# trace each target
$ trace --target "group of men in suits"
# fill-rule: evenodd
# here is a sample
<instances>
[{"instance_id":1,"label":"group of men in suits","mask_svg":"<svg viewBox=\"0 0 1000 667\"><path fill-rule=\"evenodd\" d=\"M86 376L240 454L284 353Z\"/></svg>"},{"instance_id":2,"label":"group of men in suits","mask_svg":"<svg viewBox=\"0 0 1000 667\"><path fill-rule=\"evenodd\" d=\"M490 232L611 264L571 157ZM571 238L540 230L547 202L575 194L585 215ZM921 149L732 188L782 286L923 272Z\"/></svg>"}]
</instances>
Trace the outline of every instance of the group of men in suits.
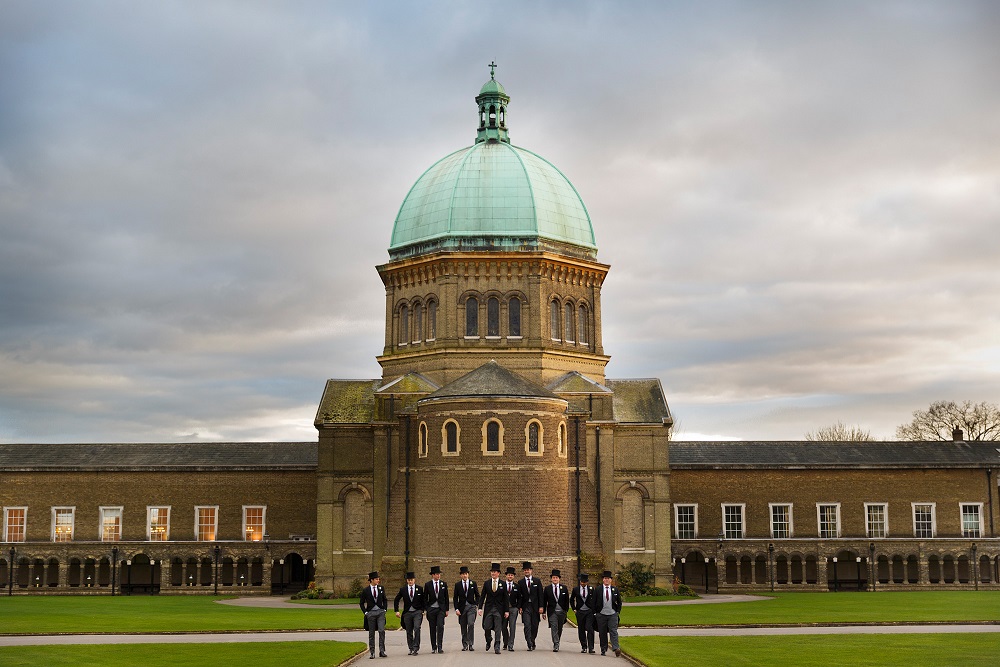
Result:
<instances>
[{"instance_id":1,"label":"group of men in suits","mask_svg":"<svg viewBox=\"0 0 1000 667\"><path fill-rule=\"evenodd\" d=\"M621 655L617 627L623 601L610 571L603 571L602 586L590 586L587 573L579 574L579 584L571 591L562 583L559 569L552 569L549 586L533 575L532 563L525 561L522 565L522 577L518 580L514 567L508 567L502 579L498 562L491 565L491 577L480 587L471 579L467 566L460 567L460 577L450 598L446 583L442 581L440 567L434 565L430 571L431 579L422 586L416 585L414 572L406 572L406 585L401 587L394 600L394 611L401 619L406 635L410 655L417 655L420 649L420 630L425 613L428 621L432 653L443 653L444 623L452 603L460 626L463 651L474 651L475 620L481 615L487 651L492 648L497 655L503 650L513 652L517 618L521 617L525 641L529 651L534 651L540 622L547 619L554 651L558 653L567 612L571 609L576 613L581 652L595 654L595 628L600 639L601 654L605 655L609 646L616 656ZM370 572L368 587L361 591L360 606L365 615L364 626L369 633L370 658L375 658L375 638L378 633L380 657L385 657L385 619L387 600L378 572Z\"/></svg>"}]
</instances>

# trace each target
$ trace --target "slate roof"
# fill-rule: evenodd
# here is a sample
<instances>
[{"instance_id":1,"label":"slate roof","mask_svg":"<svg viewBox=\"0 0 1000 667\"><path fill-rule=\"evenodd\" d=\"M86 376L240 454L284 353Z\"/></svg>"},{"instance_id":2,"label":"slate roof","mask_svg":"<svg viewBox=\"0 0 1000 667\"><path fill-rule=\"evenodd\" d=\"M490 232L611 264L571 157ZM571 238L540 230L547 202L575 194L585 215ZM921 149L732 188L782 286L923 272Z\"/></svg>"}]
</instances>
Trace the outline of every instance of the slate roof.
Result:
<instances>
[{"instance_id":1,"label":"slate roof","mask_svg":"<svg viewBox=\"0 0 1000 667\"><path fill-rule=\"evenodd\" d=\"M0 444L0 471L81 471L112 470L127 471L162 470L315 470L317 465L317 442L251 442L247 443L123 443L101 444Z\"/></svg>"},{"instance_id":2,"label":"slate roof","mask_svg":"<svg viewBox=\"0 0 1000 667\"><path fill-rule=\"evenodd\" d=\"M987 466L1000 466L1000 443L939 441L933 442L875 442L732 441L728 442L670 442L670 466L675 469L720 468L909 468L917 467L938 468L979 468Z\"/></svg>"},{"instance_id":3,"label":"slate roof","mask_svg":"<svg viewBox=\"0 0 1000 667\"><path fill-rule=\"evenodd\" d=\"M316 413L315 424L331 423L360 424L371 423L374 417L375 407L375 393L381 383L380 379L368 380L343 380L329 379L326 385Z\"/></svg>"},{"instance_id":4,"label":"slate roof","mask_svg":"<svg viewBox=\"0 0 1000 667\"><path fill-rule=\"evenodd\" d=\"M437 384L422 374L414 372L410 372L384 384L377 391L381 394L396 394L419 393L424 394L432 392L439 388Z\"/></svg>"},{"instance_id":5,"label":"slate roof","mask_svg":"<svg viewBox=\"0 0 1000 667\"><path fill-rule=\"evenodd\" d=\"M519 398L533 398L560 399L556 394L500 366L494 359L446 385L422 399L424 401L444 398L463 397Z\"/></svg>"},{"instance_id":6,"label":"slate roof","mask_svg":"<svg viewBox=\"0 0 1000 667\"><path fill-rule=\"evenodd\" d=\"M672 423L672 418L665 398L659 380L654 378L647 379L620 379L616 380L608 379L606 383L613 393L613 399L614 419L620 423L661 424L665 422Z\"/></svg>"},{"instance_id":7,"label":"slate roof","mask_svg":"<svg viewBox=\"0 0 1000 667\"><path fill-rule=\"evenodd\" d=\"M549 384L547 388L554 392L563 394L574 393L582 394L605 393L612 393L608 388L584 376L577 371L571 371L558 378Z\"/></svg>"}]
</instances>

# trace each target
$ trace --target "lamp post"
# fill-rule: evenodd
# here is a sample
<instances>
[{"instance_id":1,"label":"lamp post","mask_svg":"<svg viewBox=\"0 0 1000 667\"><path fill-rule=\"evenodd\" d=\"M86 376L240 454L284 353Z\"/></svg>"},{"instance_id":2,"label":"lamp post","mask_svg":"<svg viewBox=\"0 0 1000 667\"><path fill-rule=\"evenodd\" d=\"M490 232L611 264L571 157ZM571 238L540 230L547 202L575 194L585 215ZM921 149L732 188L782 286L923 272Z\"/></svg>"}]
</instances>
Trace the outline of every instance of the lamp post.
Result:
<instances>
[{"instance_id":1,"label":"lamp post","mask_svg":"<svg viewBox=\"0 0 1000 667\"><path fill-rule=\"evenodd\" d=\"M877 578L877 567L875 559L875 543L870 541L869 548L869 561L872 573L871 576L872 586L871 590L874 592L876 590Z\"/></svg>"},{"instance_id":2,"label":"lamp post","mask_svg":"<svg viewBox=\"0 0 1000 667\"><path fill-rule=\"evenodd\" d=\"M769 575L770 591L773 592L774 590L774 572L773 568L774 556L774 547L773 543L768 543L768 567Z\"/></svg>"},{"instance_id":3,"label":"lamp post","mask_svg":"<svg viewBox=\"0 0 1000 667\"><path fill-rule=\"evenodd\" d=\"M111 595L114 596L115 594L117 566L119 550L117 546L112 547L112 560L111 565L112 569L111 576Z\"/></svg>"},{"instance_id":4,"label":"lamp post","mask_svg":"<svg viewBox=\"0 0 1000 667\"><path fill-rule=\"evenodd\" d=\"M218 596L218 585L219 567L219 563L221 548L218 544L214 548L214 594Z\"/></svg>"},{"instance_id":5,"label":"lamp post","mask_svg":"<svg viewBox=\"0 0 1000 667\"><path fill-rule=\"evenodd\" d=\"M16 551L15 547L11 546L9 550L9 560L8 565L9 565L8 588L8 595L12 597L13 583L14 563L16 556Z\"/></svg>"},{"instance_id":6,"label":"lamp post","mask_svg":"<svg viewBox=\"0 0 1000 667\"><path fill-rule=\"evenodd\" d=\"M972 543L971 548L971 556L973 567L973 575L975 586L975 590L979 591L978 590L978 569L977 546L975 543Z\"/></svg>"}]
</instances>

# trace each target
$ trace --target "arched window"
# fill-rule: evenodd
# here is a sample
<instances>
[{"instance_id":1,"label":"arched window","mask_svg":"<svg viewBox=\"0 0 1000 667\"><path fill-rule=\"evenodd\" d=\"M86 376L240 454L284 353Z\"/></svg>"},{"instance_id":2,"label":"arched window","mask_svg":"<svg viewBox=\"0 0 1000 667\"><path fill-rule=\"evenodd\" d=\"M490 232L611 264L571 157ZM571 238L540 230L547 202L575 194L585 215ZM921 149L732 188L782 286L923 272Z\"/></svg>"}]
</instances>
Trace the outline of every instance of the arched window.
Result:
<instances>
[{"instance_id":1,"label":"arched window","mask_svg":"<svg viewBox=\"0 0 1000 667\"><path fill-rule=\"evenodd\" d=\"M496 123L497 117L496 108L494 105L490 105L489 110L489 128L496 128Z\"/></svg>"},{"instance_id":2,"label":"arched window","mask_svg":"<svg viewBox=\"0 0 1000 667\"><path fill-rule=\"evenodd\" d=\"M478 337L479 333L478 321L479 307L478 300L474 297L469 297L466 303L466 337Z\"/></svg>"},{"instance_id":3,"label":"arched window","mask_svg":"<svg viewBox=\"0 0 1000 667\"><path fill-rule=\"evenodd\" d=\"M500 306L499 299L495 297L489 297L487 304L487 336L494 337L499 337L500 333Z\"/></svg>"},{"instance_id":4,"label":"arched window","mask_svg":"<svg viewBox=\"0 0 1000 667\"><path fill-rule=\"evenodd\" d=\"M560 310L559 302L557 300L553 300L550 305L550 327L552 340L559 340L560 332L559 318Z\"/></svg>"},{"instance_id":5,"label":"arched window","mask_svg":"<svg viewBox=\"0 0 1000 667\"><path fill-rule=\"evenodd\" d=\"M519 298L515 296L510 298L508 302L508 336L513 337L521 337L521 303Z\"/></svg>"},{"instance_id":6,"label":"arched window","mask_svg":"<svg viewBox=\"0 0 1000 667\"><path fill-rule=\"evenodd\" d=\"M426 424L422 422L419 427L418 434L418 457L426 457L428 454L428 430Z\"/></svg>"},{"instance_id":7,"label":"arched window","mask_svg":"<svg viewBox=\"0 0 1000 667\"><path fill-rule=\"evenodd\" d=\"M417 343L422 340L423 326L423 308L421 304L417 302L414 306L413 318L414 322L412 342Z\"/></svg>"},{"instance_id":8,"label":"arched window","mask_svg":"<svg viewBox=\"0 0 1000 667\"><path fill-rule=\"evenodd\" d=\"M480 106L480 128L484 128L486 121L486 111L484 106Z\"/></svg>"},{"instance_id":9,"label":"arched window","mask_svg":"<svg viewBox=\"0 0 1000 667\"><path fill-rule=\"evenodd\" d=\"M567 431L565 423L560 423L558 433L557 455L560 457L567 457Z\"/></svg>"},{"instance_id":10,"label":"arched window","mask_svg":"<svg viewBox=\"0 0 1000 667\"><path fill-rule=\"evenodd\" d=\"M409 340L409 308L404 304L400 309L400 319L398 340L400 345L406 345Z\"/></svg>"},{"instance_id":11,"label":"arched window","mask_svg":"<svg viewBox=\"0 0 1000 667\"><path fill-rule=\"evenodd\" d=\"M444 424L443 433L442 454L446 456L452 455L453 456L459 454L459 425L453 420L449 420Z\"/></svg>"},{"instance_id":12,"label":"arched window","mask_svg":"<svg viewBox=\"0 0 1000 667\"><path fill-rule=\"evenodd\" d=\"M483 430L483 445L482 450L484 455L499 455L503 453L503 427L500 420L492 419L484 423Z\"/></svg>"},{"instance_id":13,"label":"arched window","mask_svg":"<svg viewBox=\"0 0 1000 667\"><path fill-rule=\"evenodd\" d=\"M363 550L368 547L369 531L371 520L371 513L370 504L361 490L350 490L343 497L344 522L343 527L343 543L345 549L358 550Z\"/></svg>"},{"instance_id":14,"label":"arched window","mask_svg":"<svg viewBox=\"0 0 1000 667\"><path fill-rule=\"evenodd\" d=\"M622 548L627 549L640 549L644 547L644 516L642 491L633 488L625 491L621 496L622 508Z\"/></svg>"},{"instance_id":15,"label":"arched window","mask_svg":"<svg viewBox=\"0 0 1000 667\"><path fill-rule=\"evenodd\" d=\"M505 126L505 107L501 105L500 109L500 113L499 118L500 126L503 127Z\"/></svg>"},{"instance_id":16,"label":"arched window","mask_svg":"<svg viewBox=\"0 0 1000 667\"><path fill-rule=\"evenodd\" d=\"M586 305L582 304L578 306L578 339L581 344L587 344L589 339L588 333L589 331L589 322L588 311Z\"/></svg>"},{"instance_id":17,"label":"arched window","mask_svg":"<svg viewBox=\"0 0 1000 667\"><path fill-rule=\"evenodd\" d=\"M526 443L526 453L529 455L542 455L541 434L541 427L539 421L532 421L527 424Z\"/></svg>"},{"instance_id":18,"label":"arched window","mask_svg":"<svg viewBox=\"0 0 1000 667\"><path fill-rule=\"evenodd\" d=\"M565 328L564 335L564 340L567 342L573 342L575 339L574 331L575 325L575 315L573 303L566 303L565 307L564 324Z\"/></svg>"},{"instance_id":19,"label":"arched window","mask_svg":"<svg viewBox=\"0 0 1000 667\"><path fill-rule=\"evenodd\" d=\"M427 341L433 341L436 339L436 317L437 305L436 301L429 301L427 308L427 317L428 321Z\"/></svg>"}]
</instances>

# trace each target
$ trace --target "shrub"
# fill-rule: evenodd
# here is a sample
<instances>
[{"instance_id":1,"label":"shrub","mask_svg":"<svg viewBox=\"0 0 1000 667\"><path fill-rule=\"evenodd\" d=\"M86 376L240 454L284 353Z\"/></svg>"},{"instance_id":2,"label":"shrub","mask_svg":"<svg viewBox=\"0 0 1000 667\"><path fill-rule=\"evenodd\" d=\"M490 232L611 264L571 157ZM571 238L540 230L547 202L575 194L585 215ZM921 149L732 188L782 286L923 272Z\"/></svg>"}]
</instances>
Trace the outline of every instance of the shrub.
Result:
<instances>
[{"instance_id":1,"label":"shrub","mask_svg":"<svg viewBox=\"0 0 1000 667\"><path fill-rule=\"evenodd\" d=\"M345 597L350 598L359 598L363 590L366 586L366 583L359 578L354 578L351 582Z\"/></svg>"},{"instance_id":2,"label":"shrub","mask_svg":"<svg viewBox=\"0 0 1000 667\"><path fill-rule=\"evenodd\" d=\"M633 561L625 565L618 573L618 583L621 593L625 596L631 597L654 594L650 592L654 587L655 577L652 566Z\"/></svg>"}]
</instances>

